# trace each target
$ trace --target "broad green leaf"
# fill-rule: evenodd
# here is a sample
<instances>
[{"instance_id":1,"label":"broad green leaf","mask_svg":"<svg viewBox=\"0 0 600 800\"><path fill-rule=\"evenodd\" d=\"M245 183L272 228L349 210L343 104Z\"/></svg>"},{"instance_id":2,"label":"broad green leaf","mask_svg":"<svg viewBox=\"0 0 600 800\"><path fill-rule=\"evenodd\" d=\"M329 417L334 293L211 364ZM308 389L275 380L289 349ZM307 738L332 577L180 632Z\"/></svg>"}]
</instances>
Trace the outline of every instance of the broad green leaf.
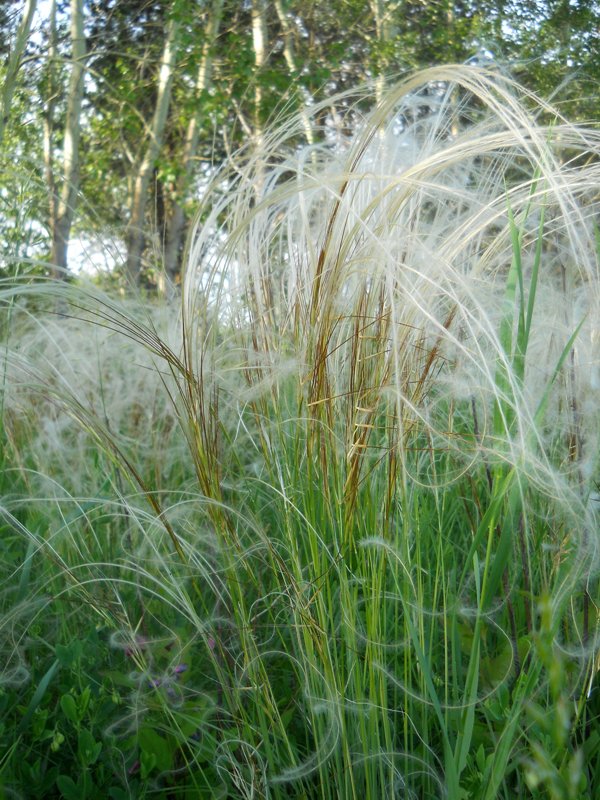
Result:
<instances>
[{"instance_id":1,"label":"broad green leaf","mask_svg":"<svg viewBox=\"0 0 600 800\"><path fill-rule=\"evenodd\" d=\"M55 660L43 676L17 729L18 733L24 732L33 714L39 705L47 690L53 678L59 667L59 661Z\"/></svg>"},{"instance_id":2,"label":"broad green leaf","mask_svg":"<svg viewBox=\"0 0 600 800\"><path fill-rule=\"evenodd\" d=\"M59 775L56 781L59 790L62 796L66 800L85 800L81 793L80 789L74 781L68 775Z\"/></svg>"},{"instance_id":3,"label":"broad green leaf","mask_svg":"<svg viewBox=\"0 0 600 800\"><path fill-rule=\"evenodd\" d=\"M60 700L60 706L67 719L75 725L79 724L80 720L75 700L72 694L69 693L62 696Z\"/></svg>"},{"instance_id":4,"label":"broad green leaf","mask_svg":"<svg viewBox=\"0 0 600 800\"><path fill-rule=\"evenodd\" d=\"M138 741L141 752L149 756L154 756L156 760L155 763L159 771L167 771L173 768L173 759L172 742L162 736L149 726L145 726L140 729L138 736Z\"/></svg>"},{"instance_id":5,"label":"broad green leaf","mask_svg":"<svg viewBox=\"0 0 600 800\"><path fill-rule=\"evenodd\" d=\"M91 732L84 728L80 731L78 741L78 754L80 762L84 767L88 767L95 763L99 756L102 748L102 742L96 742Z\"/></svg>"}]
</instances>

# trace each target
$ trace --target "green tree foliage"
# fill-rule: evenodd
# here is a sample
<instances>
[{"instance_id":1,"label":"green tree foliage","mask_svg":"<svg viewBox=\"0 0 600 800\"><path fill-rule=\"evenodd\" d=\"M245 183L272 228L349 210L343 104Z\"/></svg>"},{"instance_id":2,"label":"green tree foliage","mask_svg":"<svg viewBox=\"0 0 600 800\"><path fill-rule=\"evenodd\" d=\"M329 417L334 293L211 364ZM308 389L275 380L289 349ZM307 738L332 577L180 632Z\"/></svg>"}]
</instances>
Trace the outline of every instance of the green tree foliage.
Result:
<instances>
[{"instance_id":1,"label":"green tree foliage","mask_svg":"<svg viewBox=\"0 0 600 800\"><path fill-rule=\"evenodd\" d=\"M215 0L179 4L172 0L87 0L84 5L87 58L81 125L81 199L73 234L124 240L137 170L150 141L168 20L178 17L177 50L169 110L159 146L151 156L153 165L145 202L145 260L152 281L161 271L171 236L168 271L175 277L182 251L178 232L173 243L173 219L183 212L183 230L211 168L227 159L269 123L344 89L372 79L379 97L385 85L385 78L437 63L464 62L480 51L533 91L564 105L571 119L590 119L595 115L594 88L600 74L600 6L596 0L509 0L499 3L488 0L320 0L223 0L217 32L211 27ZM50 233L52 217L46 197L53 197L52 169L61 159L68 84L68 2L58 2L54 56L49 20L38 10L20 64L2 154L5 164L20 164L33 201L28 204L38 236ZM26 3L1 4L0 23L10 34L0 46L0 69L5 77ZM304 125L303 142L317 142L333 109L325 110L312 126ZM264 9L264 48L258 57L253 32L253 8ZM10 167L0 177L0 196L5 205L15 183ZM209 52L210 78L198 90L198 75ZM44 131L51 136L44 169L43 145ZM190 151L190 125L193 120L194 143ZM6 229L6 209L0 223Z\"/></svg>"},{"instance_id":2,"label":"green tree foliage","mask_svg":"<svg viewBox=\"0 0 600 800\"><path fill-rule=\"evenodd\" d=\"M600 77L600 4L594 0L549 0L545 2L538 0L511 0L498 6L496 11L490 8L483 30L488 37L498 59L507 62L514 77L545 98L553 96L573 119L590 119L597 115L597 84Z\"/></svg>"}]
</instances>

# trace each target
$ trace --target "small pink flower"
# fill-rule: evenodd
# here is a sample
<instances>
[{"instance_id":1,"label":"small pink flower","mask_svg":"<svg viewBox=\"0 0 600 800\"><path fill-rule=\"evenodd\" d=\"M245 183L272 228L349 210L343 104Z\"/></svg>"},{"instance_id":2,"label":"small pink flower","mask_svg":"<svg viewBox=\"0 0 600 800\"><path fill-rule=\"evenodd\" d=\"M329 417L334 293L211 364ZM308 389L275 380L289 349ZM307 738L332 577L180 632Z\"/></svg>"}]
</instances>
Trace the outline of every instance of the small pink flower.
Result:
<instances>
[{"instance_id":1,"label":"small pink flower","mask_svg":"<svg viewBox=\"0 0 600 800\"><path fill-rule=\"evenodd\" d=\"M183 663L176 665L173 670L173 672L177 675L178 675L186 671L187 671L188 667L186 663Z\"/></svg>"},{"instance_id":2,"label":"small pink flower","mask_svg":"<svg viewBox=\"0 0 600 800\"><path fill-rule=\"evenodd\" d=\"M216 642L214 638L210 637L207 640L207 644L208 648L213 652L216 646Z\"/></svg>"}]
</instances>

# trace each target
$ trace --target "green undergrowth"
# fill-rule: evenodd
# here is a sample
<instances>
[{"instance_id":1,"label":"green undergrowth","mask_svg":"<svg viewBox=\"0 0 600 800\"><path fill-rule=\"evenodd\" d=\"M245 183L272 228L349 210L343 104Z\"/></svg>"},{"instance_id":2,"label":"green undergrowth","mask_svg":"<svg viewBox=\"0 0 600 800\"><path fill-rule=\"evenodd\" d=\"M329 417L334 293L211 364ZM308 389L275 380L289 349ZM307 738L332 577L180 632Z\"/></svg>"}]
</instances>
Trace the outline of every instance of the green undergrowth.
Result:
<instances>
[{"instance_id":1,"label":"green undergrowth","mask_svg":"<svg viewBox=\"0 0 600 800\"><path fill-rule=\"evenodd\" d=\"M35 293L61 301L59 315L27 314L28 286L5 286L1 294L12 321L4 348L1 527L2 573L0 788L7 798L304 798L595 799L600 788L600 706L598 676L597 312L600 294L593 228L596 136L561 123L542 130L511 83L480 70L437 69L390 92L390 99L357 126L357 139L323 157L284 149L289 130L268 145L288 156L248 159L217 196L191 240L181 311L149 304L143 308L75 287L36 287ZM441 110L395 134L405 103L421 84L437 91Z\"/></svg>"}]
</instances>

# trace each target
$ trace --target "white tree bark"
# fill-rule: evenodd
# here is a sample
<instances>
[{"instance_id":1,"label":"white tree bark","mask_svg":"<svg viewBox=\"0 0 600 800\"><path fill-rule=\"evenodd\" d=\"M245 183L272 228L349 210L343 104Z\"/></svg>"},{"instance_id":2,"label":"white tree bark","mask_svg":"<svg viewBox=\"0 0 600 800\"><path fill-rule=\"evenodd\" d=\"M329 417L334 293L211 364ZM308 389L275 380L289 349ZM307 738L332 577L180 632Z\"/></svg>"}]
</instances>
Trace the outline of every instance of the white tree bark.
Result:
<instances>
[{"instance_id":1,"label":"white tree bark","mask_svg":"<svg viewBox=\"0 0 600 800\"><path fill-rule=\"evenodd\" d=\"M53 153L55 108L57 96L56 76L57 52L56 5L56 0L52 0L49 13L49 42L47 62L46 66L48 73L47 96L44 100L43 119L43 151L45 176L48 193L48 202L49 220L48 228L51 233L54 231L56 220L58 201L55 182Z\"/></svg>"},{"instance_id":2,"label":"white tree bark","mask_svg":"<svg viewBox=\"0 0 600 800\"><path fill-rule=\"evenodd\" d=\"M254 133L256 141L257 149L261 149L264 135L261 116L263 95L261 82L258 75L266 62L267 24L266 19L266 5L265 0L252 0L252 29L255 69L254 84Z\"/></svg>"},{"instance_id":3,"label":"white tree bark","mask_svg":"<svg viewBox=\"0 0 600 800\"><path fill-rule=\"evenodd\" d=\"M135 284L139 283L145 239L144 234L145 215L149 185L158 156L162 147L164 134L170 103L172 85L176 60L177 41L179 25L175 19L169 23L159 74L156 104L150 129L148 135L148 144L139 164L134 180L126 238L127 253L126 274L129 280Z\"/></svg>"},{"instance_id":4,"label":"white tree bark","mask_svg":"<svg viewBox=\"0 0 600 800\"><path fill-rule=\"evenodd\" d=\"M389 43L391 36L390 18L392 11L397 8L398 3L386 3L386 0L370 0L371 10L375 19L376 36L379 42L385 46ZM387 57L380 54L378 61L378 73L375 79L375 83L376 99L379 104L385 94L386 79L385 71L387 67Z\"/></svg>"},{"instance_id":5,"label":"white tree bark","mask_svg":"<svg viewBox=\"0 0 600 800\"><path fill-rule=\"evenodd\" d=\"M284 39L284 56L291 78L299 78L299 71L294 49L293 32L283 4L282 0L275 0L275 7L277 15L279 19ZM306 107L307 96L298 86L298 93L302 104L300 113L305 136L307 141L310 145L314 144L314 133Z\"/></svg>"},{"instance_id":6,"label":"white tree bark","mask_svg":"<svg viewBox=\"0 0 600 800\"><path fill-rule=\"evenodd\" d=\"M62 185L52 232L52 251L51 260L55 267L56 275L62 277L66 275L69 238L77 203L80 176L79 171L79 147L81 128L81 108L83 96L86 48L83 20L83 0L71 0L71 25L72 62L69 84L63 150L63 170Z\"/></svg>"},{"instance_id":7,"label":"white tree bark","mask_svg":"<svg viewBox=\"0 0 600 800\"><path fill-rule=\"evenodd\" d=\"M185 214L181 204L189 185L193 170L193 164L198 145L200 121L200 116L198 112L189 119L184 144L182 170L176 183L175 200L168 225L164 258L165 262L165 270L169 279L173 282L178 271L179 263L179 257L185 224ZM206 36L201 54L195 87L195 94L197 99L210 87L212 79L213 49L219 30L222 16L223 0L214 0L206 24Z\"/></svg>"},{"instance_id":8,"label":"white tree bark","mask_svg":"<svg viewBox=\"0 0 600 800\"><path fill-rule=\"evenodd\" d=\"M9 118L11 105L17 78L27 41L31 28L32 21L36 6L36 0L26 0L25 5L14 43L7 61L5 78L0 97L0 143L2 142L4 131Z\"/></svg>"}]
</instances>

